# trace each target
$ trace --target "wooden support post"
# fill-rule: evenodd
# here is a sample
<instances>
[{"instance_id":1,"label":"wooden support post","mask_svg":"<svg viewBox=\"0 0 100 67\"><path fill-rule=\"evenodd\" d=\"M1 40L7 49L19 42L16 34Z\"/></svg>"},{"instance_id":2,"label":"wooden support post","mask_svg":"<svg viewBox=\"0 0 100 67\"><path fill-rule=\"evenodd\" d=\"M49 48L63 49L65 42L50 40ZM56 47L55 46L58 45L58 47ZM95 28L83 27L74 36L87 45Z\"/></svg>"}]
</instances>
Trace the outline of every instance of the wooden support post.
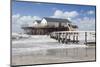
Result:
<instances>
[{"instance_id":1,"label":"wooden support post","mask_svg":"<svg viewBox=\"0 0 100 67\"><path fill-rule=\"evenodd\" d=\"M54 33L54 37L53 35L54 39L56 39L57 41L58 37L58 33Z\"/></svg>"},{"instance_id":2,"label":"wooden support post","mask_svg":"<svg viewBox=\"0 0 100 67\"><path fill-rule=\"evenodd\" d=\"M62 33L62 37L61 38L63 44L65 40L64 33Z\"/></svg>"},{"instance_id":3,"label":"wooden support post","mask_svg":"<svg viewBox=\"0 0 100 67\"><path fill-rule=\"evenodd\" d=\"M68 43L68 37L67 39L68 33L65 33L65 43Z\"/></svg>"},{"instance_id":4,"label":"wooden support post","mask_svg":"<svg viewBox=\"0 0 100 67\"><path fill-rule=\"evenodd\" d=\"M87 32L85 32L85 44L87 45ZM87 46L86 48L86 58L88 56L87 51Z\"/></svg>"},{"instance_id":5,"label":"wooden support post","mask_svg":"<svg viewBox=\"0 0 100 67\"><path fill-rule=\"evenodd\" d=\"M87 32L85 32L85 43L87 46Z\"/></svg>"},{"instance_id":6,"label":"wooden support post","mask_svg":"<svg viewBox=\"0 0 100 67\"><path fill-rule=\"evenodd\" d=\"M59 44L60 42L60 33L58 33L58 38L57 36L58 39Z\"/></svg>"},{"instance_id":7,"label":"wooden support post","mask_svg":"<svg viewBox=\"0 0 100 67\"><path fill-rule=\"evenodd\" d=\"M60 33L60 42L62 42L62 33Z\"/></svg>"},{"instance_id":8,"label":"wooden support post","mask_svg":"<svg viewBox=\"0 0 100 67\"><path fill-rule=\"evenodd\" d=\"M79 41L78 36L79 36L77 32L76 35L77 33L76 38L76 43L80 42Z\"/></svg>"},{"instance_id":9,"label":"wooden support post","mask_svg":"<svg viewBox=\"0 0 100 67\"><path fill-rule=\"evenodd\" d=\"M73 33L73 44L75 41L75 33Z\"/></svg>"},{"instance_id":10,"label":"wooden support post","mask_svg":"<svg viewBox=\"0 0 100 67\"><path fill-rule=\"evenodd\" d=\"M69 43L70 41L70 33L68 33L69 38L68 39Z\"/></svg>"}]
</instances>

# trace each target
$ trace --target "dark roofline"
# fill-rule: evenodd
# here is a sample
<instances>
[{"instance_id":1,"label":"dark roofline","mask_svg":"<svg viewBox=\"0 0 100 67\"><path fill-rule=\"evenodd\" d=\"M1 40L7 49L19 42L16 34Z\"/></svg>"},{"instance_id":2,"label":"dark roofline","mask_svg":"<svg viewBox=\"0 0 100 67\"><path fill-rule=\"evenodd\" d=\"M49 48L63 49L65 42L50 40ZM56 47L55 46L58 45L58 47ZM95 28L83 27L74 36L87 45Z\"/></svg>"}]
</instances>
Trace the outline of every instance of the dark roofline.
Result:
<instances>
[{"instance_id":1,"label":"dark roofline","mask_svg":"<svg viewBox=\"0 0 100 67\"><path fill-rule=\"evenodd\" d=\"M64 23L68 22L71 23L73 23L67 19L60 18L56 18L48 17L43 17L42 20L45 19L52 19L61 20L65 20L67 22L64 22Z\"/></svg>"},{"instance_id":2,"label":"dark roofline","mask_svg":"<svg viewBox=\"0 0 100 67\"><path fill-rule=\"evenodd\" d=\"M34 20L37 21L42 21L40 20Z\"/></svg>"},{"instance_id":3,"label":"dark roofline","mask_svg":"<svg viewBox=\"0 0 100 67\"><path fill-rule=\"evenodd\" d=\"M41 23L41 20L35 20L36 22Z\"/></svg>"}]
</instances>

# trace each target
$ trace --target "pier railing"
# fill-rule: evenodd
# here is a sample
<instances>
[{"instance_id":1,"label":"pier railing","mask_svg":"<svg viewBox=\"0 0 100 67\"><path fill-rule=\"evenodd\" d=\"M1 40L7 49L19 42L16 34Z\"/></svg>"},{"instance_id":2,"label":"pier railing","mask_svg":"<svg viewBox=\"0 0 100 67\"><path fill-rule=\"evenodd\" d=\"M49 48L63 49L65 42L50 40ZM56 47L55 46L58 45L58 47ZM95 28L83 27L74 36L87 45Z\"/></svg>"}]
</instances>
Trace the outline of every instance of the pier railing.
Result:
<instances>
[{"instance_id":1,"label":"pier railing","mask_svg":"<svg viewBox=\"0 0 100 67\"><path fill-rule=\"evenodd\" d=\"M95 44L96 43L95 39L96 35L96 32L94 31L58 31L56 32L52 32L50 35L51 38L58 40L59 44L60 42L63 43L67 43L65 44L70 43L76 43L79 44L77 43L87 44L85 45L90 44Z\"/></svg>"}]
</instances>

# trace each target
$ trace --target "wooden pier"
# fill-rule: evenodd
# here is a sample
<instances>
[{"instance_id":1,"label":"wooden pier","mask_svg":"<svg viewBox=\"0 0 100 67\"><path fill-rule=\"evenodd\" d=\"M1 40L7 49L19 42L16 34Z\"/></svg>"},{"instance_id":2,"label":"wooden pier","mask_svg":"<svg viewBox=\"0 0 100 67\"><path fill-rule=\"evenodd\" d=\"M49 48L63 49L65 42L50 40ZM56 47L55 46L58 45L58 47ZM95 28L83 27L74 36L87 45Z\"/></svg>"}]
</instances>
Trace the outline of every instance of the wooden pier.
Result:
<instances>
[{"instance_id":1,"label":"wooden pier","mask_svg":"<svg viewBox=\"0 0 100 67\"><path fill-rule=\"evenodd\" d=\"M87 45L87 33L95 33L95 31L59 31L57 32L52 32L50 35L51 38L58 40L59 43L67 43L65 44L70 43L79 43L79 33L84 33L84 40L85 42L83 43Z\"/></svg>"}]
</instances>

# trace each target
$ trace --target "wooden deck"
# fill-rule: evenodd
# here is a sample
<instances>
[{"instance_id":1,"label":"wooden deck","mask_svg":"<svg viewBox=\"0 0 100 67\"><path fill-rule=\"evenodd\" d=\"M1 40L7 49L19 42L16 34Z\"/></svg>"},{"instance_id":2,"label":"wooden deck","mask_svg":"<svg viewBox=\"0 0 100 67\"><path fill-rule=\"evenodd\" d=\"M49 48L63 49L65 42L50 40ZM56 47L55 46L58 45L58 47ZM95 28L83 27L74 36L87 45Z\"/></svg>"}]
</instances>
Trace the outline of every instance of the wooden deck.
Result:
<instances>
[{"instance_id":1,"label":"wooden deck","mask_svg":"<svg viewBox=\"0 0 100 67\"><path fill-rule=\"evenodd\" d=\"M25 30L23 31L27 34L32 35L47 35L55 31L69 31L69 28L67 27L23 27L21 28Z\"/></svg>"}]
</instances>

